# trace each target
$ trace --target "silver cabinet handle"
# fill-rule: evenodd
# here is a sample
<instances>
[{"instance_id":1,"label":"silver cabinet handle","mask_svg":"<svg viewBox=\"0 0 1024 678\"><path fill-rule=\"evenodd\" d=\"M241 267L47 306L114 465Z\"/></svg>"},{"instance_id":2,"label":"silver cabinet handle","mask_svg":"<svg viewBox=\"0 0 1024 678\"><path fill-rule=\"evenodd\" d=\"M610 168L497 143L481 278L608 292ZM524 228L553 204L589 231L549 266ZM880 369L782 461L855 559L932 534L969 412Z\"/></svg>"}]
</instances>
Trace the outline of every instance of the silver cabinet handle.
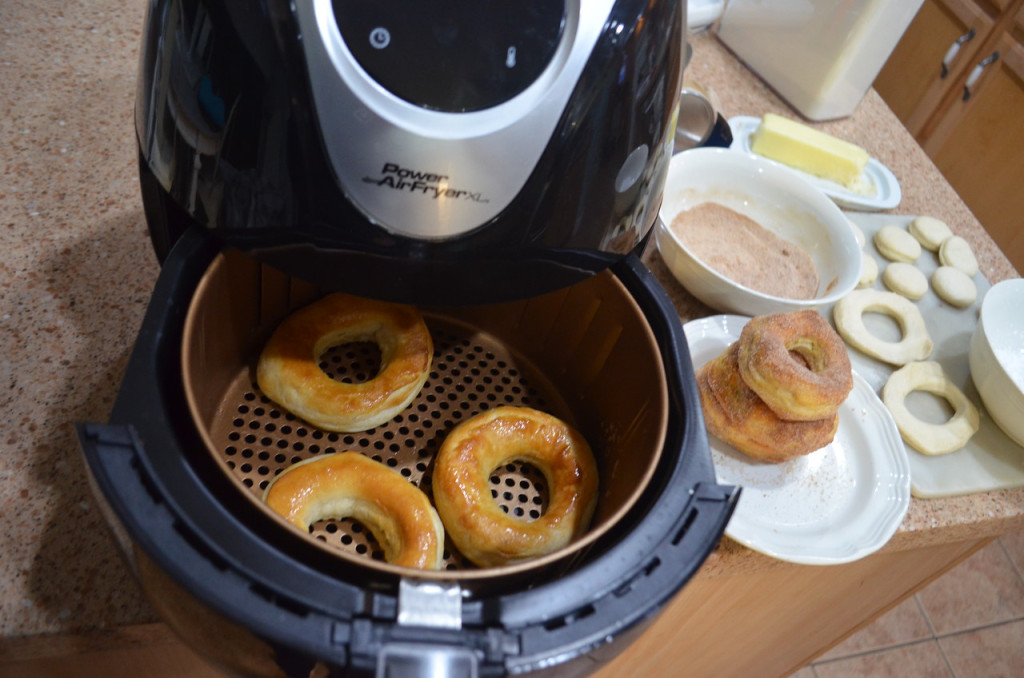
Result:
<instances>
[{"instance_id":1,"label":"silver cabinet handle","mask_svg":"<svg viewBox=\"0 0 1024 678\"><path fill-rule=\"evenodd\" d=\"M973 69L964 85L964 90L962 100L967 101L971 95L971 89L980 77L985 68L996 61L1000 55L999 51L995 51L988 57L979 62Z\"/></svg>"},{"instance_id":2,"label":"silver cabinet handle","mask_svg":"<svg viewBox=\"0 0 1024 678\"><path fill-rule=\"evenodd\" d=\"M975 37L976 31L972 28L966 33L957 38L947 51L941 64L941 78L947 77L950 71L950 68L962 45Z\"/></svg>"}]
</instances>

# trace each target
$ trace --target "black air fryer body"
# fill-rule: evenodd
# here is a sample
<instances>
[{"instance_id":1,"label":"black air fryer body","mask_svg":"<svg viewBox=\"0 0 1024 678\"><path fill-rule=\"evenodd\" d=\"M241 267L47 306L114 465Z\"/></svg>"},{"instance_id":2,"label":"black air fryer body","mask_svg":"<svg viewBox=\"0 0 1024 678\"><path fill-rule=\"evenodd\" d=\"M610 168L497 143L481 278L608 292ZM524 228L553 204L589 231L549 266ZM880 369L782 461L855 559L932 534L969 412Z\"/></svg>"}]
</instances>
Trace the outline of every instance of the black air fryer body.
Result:
<instances>
[{"instance_id":1,"label":"black air fryer body","mask_svg":"<svg viewBox=\"0 0 1024 678\"><path fill-rule=\"evenodd\" d=\"M623 650L691 577L718 542L738 498L738 489L716 484L690 359L676 309L638 255L656 217L673 137L681 78L685 3L666 0L567 0L521 3L461 0L403 3L392 0L152 0L143 43L136 116L143 198L150 231L163 267L108 425L80 424L78 433L98 499L159 613L200 653L241 676L396 676L587 675ZM239 491L210 456L187 400L182 367L188 310L211 264L226 247L241 249L258 264L314 286L410 303L463 308L529 297L573 285L607 269L618 279L648 321L660 365L636 364L636 370L663 370L668 393L663 448L651 479L627 514L563 569L489 588L465 589L443 577L423 578L343 562L275 522Z\"/></svg>"},{"instance_id":2,"label":"black air fryer body","mask_svg":"<svg viewBox=\"0 0 1024 678\"><path fill-rule=\"evenodd\" d=\"M528 3L461 1L411 3L375 0L213 1L154 1L149 12L139 77L136 119L146 212L158 253L162 256L187 224L196 222L263 261L315 282L372 297L437 304L489 302L531 295L570 284L608 266L642 242L654 223L671 148L682 68L684 3L658 0L550 0Z\"/></svg>"}]
</instances>

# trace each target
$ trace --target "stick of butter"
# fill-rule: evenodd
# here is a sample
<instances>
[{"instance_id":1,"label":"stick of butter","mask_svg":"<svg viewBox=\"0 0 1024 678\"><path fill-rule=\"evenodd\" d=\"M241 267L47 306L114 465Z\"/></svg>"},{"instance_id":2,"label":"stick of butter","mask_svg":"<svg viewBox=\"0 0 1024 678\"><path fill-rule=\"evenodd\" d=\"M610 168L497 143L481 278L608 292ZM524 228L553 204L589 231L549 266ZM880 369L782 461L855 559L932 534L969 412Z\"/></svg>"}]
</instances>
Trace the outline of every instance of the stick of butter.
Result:
<instances>
[{"instance_id":1,"label":"stick of butter","mask_svg":"<svg viewBox=\"0 0 1024 678\"><path fill-rule=\"evenodd\" d=\"M858 192L862 187L862 173L869 159L867 151L860 147L810 127L775 114L766 113L751 139L750 149L755 153L816 176L833 181Z\"/></svg>"}]
</instances>

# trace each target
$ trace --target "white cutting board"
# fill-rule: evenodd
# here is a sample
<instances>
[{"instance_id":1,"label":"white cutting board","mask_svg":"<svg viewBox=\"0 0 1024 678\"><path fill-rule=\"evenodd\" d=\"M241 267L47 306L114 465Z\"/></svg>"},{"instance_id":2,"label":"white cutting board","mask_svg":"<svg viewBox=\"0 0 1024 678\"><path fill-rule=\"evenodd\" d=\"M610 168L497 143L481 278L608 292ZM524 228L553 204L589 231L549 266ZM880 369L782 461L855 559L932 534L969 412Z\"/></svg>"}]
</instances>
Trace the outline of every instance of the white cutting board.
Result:
<instances>
[{"instance_id":1,"label":"white cutting board","mask_svg":"<svg viewBox=\"0 0 1024 678\"><path fill-rule=\"evenodd\" d=\"M967 309L958 309L940 300L931 289L918 303L934 343L931 360L939 362L951 379L978 408L981 415L980 429L962 450L943 456L925 456L907 445L911 471L911 489L914 496L923 498L952 496L1024 486L1024 449L1007 436L989 416L970 376L968 357L969 341L976 326L983 296L991 286L980 272L973 278L978 288L978 299ZM889 224L905 228L914 217L897 215L848 212L847 216L865 233L864 255L873 257L879 265L880 276L873 287L886 290L881 280L881 273L888 261L878 253L872 242L873 235L882 227ZM849 348L853 368L879 393L895 368ZM912 393L907 404L915 414L935 423L945 420L950 412L943 401L928 394ZM899 336L894 324L868 313L864 323L878 334L896 340ZM922 255L916 264L929 279L939 264L936 253L922 249ZM821 312L831 319L831 308L822 308Z\"/></svg>"}]
</instances>

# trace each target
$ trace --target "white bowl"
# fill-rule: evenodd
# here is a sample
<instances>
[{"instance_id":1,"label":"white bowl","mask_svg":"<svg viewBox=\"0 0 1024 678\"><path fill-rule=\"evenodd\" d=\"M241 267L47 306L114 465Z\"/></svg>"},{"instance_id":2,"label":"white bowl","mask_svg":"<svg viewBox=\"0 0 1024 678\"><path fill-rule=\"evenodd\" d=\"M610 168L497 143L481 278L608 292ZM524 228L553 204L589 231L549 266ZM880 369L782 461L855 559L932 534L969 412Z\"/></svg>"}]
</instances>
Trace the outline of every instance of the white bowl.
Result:
<instances>
[{"instance_id":1,"label":"white bowl","mask_svg":"<svg viewBox=\"0 0 1024 678\"><path fill-rule=\"evenodd\" d=\"M1024 312L1020 311L1024 303L1024 279L1017 278L1000 282L989 289L982 302L978 325L971 338L968 354L971 376L989 414L1001 429L1019 445L1024 446Z\"/></svg>"},{"instance_id":2,"label":"white bowl","mask_svg":"<svg viewBox=\"0 0 1024 678\"><path fill-rule=\"evenodd\" d=\"M709 306L720 311L751 316L815 308L832 303L854 289L860 277L862 253L850 222L835 204L818 189L795 171L763 158L736 150L716 148L698 148L677 154L671 159L656 234L659 250L670 271L688 291ZM694 255L671 230L670 225L677 214L706 202L716 202L748 217L780 237L801 247L814 261L820 280L815 298L793 299L770 295L741 285L708 266Z\"/></svg>"}]
</instances>

